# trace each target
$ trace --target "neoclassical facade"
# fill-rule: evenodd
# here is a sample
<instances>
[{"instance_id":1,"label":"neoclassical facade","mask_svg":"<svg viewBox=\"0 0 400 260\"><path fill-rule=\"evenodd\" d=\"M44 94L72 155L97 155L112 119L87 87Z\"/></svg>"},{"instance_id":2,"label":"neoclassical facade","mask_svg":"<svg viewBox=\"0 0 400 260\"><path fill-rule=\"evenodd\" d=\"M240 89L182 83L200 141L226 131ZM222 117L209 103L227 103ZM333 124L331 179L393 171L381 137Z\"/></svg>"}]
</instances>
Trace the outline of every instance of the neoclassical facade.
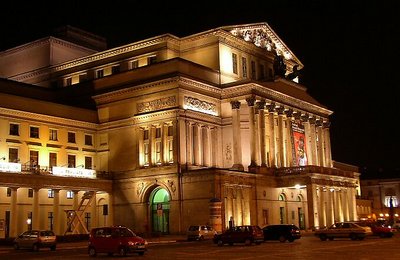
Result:
<instances>
[{"instance_id":1,"label":"neoclassical facade","mask_svg":"<svg viewBox=\"0 0 400 260\"><path fill-rule=\"evenodd\" d=\"M358 168L336 162L332 159L329 128L331 111L309 95L305 86L298 83L298 74L303 65L266 22L222 27L181 38L167 34L110 49L105 48L104 39L72 27L64 27L64 34L41 39L0 53L0 157L0 237L14 236L27 228L51 228L58 234L83 233L95 226L118 224L129 226L138 232L183 233L192 224L207 223L219 230L225 229L230 223L264 225L275 223L294 223L304 230L329 225L336 221L357 220L356 199L359 188Z\"/></svg>"}]
</instances>

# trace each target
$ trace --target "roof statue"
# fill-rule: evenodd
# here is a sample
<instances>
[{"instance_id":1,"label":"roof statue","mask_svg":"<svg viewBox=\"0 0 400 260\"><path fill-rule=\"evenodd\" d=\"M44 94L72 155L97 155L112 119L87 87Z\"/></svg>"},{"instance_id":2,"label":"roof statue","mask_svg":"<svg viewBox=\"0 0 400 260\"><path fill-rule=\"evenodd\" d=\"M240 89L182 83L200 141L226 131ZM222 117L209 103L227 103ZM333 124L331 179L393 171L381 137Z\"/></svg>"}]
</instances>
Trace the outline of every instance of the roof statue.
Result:
<instances>
[{"instance_id":1,"label":"roof statue","mask_svg":"<svg viewBox=\"0 0 400 260\"><path fill-rule=\"evenodd\" d=\"M286 78L290 80L293 80L300 76L300 71L298 69L298 65L295 65L293 68L293 72L288 75L287 76Z\"/></svg>"},{"instance_id":2,"label":"roof statue","mask_svg":"<svg viewBox=\"0 0 400 260\"><path fill-rule=\"evenodd\" d=\"M280 77L284 78L286 73L286 64L285 64L283 56L279 55L276 55L275 58L273 66L274 72L276 77Z\"/></svg>"}]
</instances>

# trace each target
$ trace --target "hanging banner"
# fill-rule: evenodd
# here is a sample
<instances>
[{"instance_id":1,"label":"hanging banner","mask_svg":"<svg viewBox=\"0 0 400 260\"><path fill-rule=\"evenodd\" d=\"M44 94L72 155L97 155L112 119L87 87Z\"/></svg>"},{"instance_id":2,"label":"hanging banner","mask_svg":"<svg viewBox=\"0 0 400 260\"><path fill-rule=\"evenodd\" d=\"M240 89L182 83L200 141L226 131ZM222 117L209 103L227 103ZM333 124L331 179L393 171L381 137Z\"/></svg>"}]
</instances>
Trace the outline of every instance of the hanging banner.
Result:
<instances>
[{"instance_id":1,"label":"hanging banner","mask_svg":"<svg viewBox=\"0 0 400 260\"><path fill-rule=\"evenodd\" d=\"M306 166L307 164L306 143L306 139L304 126L300 120L295 120L292 124L292 140L293 156L294 160L293 164L296 166Z\"/></svg>"}]
</instances>

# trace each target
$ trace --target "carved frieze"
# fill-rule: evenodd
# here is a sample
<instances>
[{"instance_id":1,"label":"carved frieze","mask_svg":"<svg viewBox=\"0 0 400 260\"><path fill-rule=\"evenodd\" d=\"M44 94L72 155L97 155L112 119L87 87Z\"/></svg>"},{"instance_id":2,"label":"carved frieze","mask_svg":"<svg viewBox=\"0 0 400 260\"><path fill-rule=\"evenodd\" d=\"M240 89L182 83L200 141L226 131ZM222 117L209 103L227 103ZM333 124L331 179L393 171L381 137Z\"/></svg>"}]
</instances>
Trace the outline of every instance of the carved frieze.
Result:
<instances>
[{"instance_id":1,"label":"carved frieze","mask_svg":"<svg viewBox=\"0 0 400 260\"><path fill-rule=\"evenodd\" d=\"M185 108L190 109L197 111L202 112L209 114L216 115L217 113L217 109L215 104L208 102L200 100L196 98L185 96L184 99L184 104Z\"/></svg>"},{"instance_id":2,"label":"carved frieze","mask_svg":"<svg viewBox=\"0 0 400 260\"><path fill-rule=\"evenodd\" d=\"M176 97L174 96L169 96L171 97L162 98L146 102L138 103L137 106L137 111L138 113L142 113L160 110L162 109L169 108L176 106Z\"/></svg>"}]
</instances>

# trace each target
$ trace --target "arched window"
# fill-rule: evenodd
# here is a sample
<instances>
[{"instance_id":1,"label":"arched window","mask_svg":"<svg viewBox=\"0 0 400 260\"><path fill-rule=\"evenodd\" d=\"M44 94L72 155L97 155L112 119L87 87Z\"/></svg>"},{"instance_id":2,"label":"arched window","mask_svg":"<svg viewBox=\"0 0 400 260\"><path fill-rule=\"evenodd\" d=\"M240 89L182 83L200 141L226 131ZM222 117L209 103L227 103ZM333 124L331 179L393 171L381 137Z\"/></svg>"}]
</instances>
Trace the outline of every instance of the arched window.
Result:
<instances>
[{"instance_id":1,"label":"arched window","mask_svg":"<svg viewBox=\"0 0 400 260\"><path fill-rule=\"evenodd\" d=\"M278 200L281 201L286 201L286 197L285 194L281 193L279 196Z\"/></svg>"},{"instance_id":2,"label":"arched window","mask_svg":"<svg viewBox=\"0 0 400 260\"><path fill-rule=\"evenodd\" d=\"M298 195L297 197L297 201L300 202L304 199L303 198L302 195Z\"/></svg>"}]
</instances>

